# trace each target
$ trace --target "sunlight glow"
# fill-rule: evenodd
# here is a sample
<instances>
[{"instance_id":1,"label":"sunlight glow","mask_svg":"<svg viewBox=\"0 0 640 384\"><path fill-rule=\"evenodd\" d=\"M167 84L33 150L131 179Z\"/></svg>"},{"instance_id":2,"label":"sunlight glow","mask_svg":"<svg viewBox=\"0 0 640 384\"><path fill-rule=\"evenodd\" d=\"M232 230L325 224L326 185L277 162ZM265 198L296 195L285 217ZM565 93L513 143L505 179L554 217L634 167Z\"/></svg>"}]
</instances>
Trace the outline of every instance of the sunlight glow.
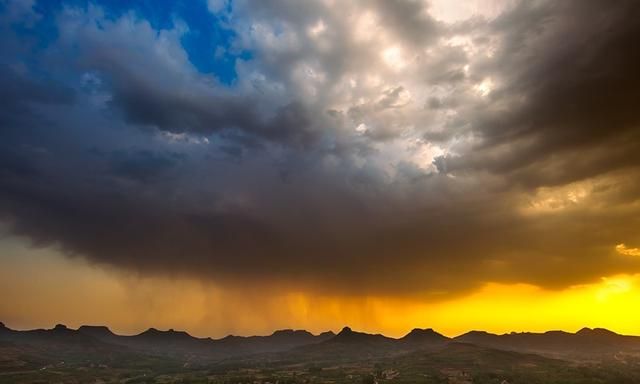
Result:
<instances>
[{"instance_id":1,"label":"sunlight glow","mask_svg":"<svg viewBox=\"0 0 640 384\"><path fill-rule=\"evenodd\" d=\"M106 270L71 261L46 250L30 251L31 258L21 257L24 248L5 249L8 254L7 268L0 270L0 290L13 293L0 303L0 316L6 324L28 328L50 327L59 321L76 328L84 322L108 325L120 333L135 333L151 327L184 329L197 336L223 336L227 334L268 334L279 328L304 328L316 333L330 329L336 331L347 325L364 331L379 332L392 336L401 336L414 327L431 327L451 337L475 328L498 333L514 331L546 331L552 329L575 331L583 327L602 327L626 334L640 334L640 274L607 276L598 281L554 291L526 284L487 283L463 296L435 298L431 295L403 297L337 296L292 290L288 287L215 285L188 279L144 278ZM71 296L75 299L64 307L56 305ZM638 251L621 246L624 251ZM32 276L28 281L18 276Z\"/></svg>"},{"instance_id":2,"label":"sunlight glow","mask_svg":"<svg viewBox=\"0 0 640 384\"><path fill-rule=\"evenodd\" d=\"M640 256L640 248L628 248L625 244L621 243L621 244L616 245L615 250L620 254L630 256Z\"/></svg>"},{"instance_id":3,"label":"sunlight glow","mask_svg":"<svg viewBox=\"0 0 640 384\"><path fill-rule=\"evenodd\" d=\"M399 46L392 46L382 51L382 56L385 63L394 70L399 71L406 67L407 63L404 57L402 50Z\"/></svg>"}]
</instances>

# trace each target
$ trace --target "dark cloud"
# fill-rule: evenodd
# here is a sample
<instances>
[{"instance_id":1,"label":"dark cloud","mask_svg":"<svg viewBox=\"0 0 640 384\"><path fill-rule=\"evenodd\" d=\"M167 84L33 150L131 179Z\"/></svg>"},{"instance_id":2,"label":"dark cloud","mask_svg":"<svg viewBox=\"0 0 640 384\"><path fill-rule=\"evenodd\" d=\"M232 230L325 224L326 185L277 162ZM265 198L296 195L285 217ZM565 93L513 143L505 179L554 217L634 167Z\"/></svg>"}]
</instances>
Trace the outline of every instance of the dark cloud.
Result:
<instances>
[{"instance_id":1,"label":"dark cloud","mask_svg":"<svg viewBox=\"0 0 640 384\"><path fill-rule=\"evenodd\" d=\"M0 123L7 128L34 122L28 119L37 118L37 115L32 108L32 104L67 104L72 102L74 97L74 93L72 89L56 83L28 78L22 73L5 65L0 64L0 101L2 105L0 112Z\"/></svg>"},{"instance_id":2,"label":"dark cloud","mask_svg":"<svg viewBox=\"0 0 640 384\"><path fill-rule=\"evenodd\" d=\"M559 185L608 172L622 167L638 165L638 151L640 143L640 118L636 101L640 95L640 52L636 47L640 31L640 5L633 1L623 1L614 5L588 1L537 5L523 3L513 11L497 19L491 27L505 38L492 70L506 82L492 97L491 104L501 106L474 113L470 117L474 132L482 139L475 149L459 157L450 156L438 164L445 164L448 172L465 169L484 169L497 173L510 175L511 180L535 187L542 185Z\"/></svg>"},{"instance_id":3,"label":"dark cloud","mask_svg":"<svg viewBox=\"0 0 640 384\"><path fill-rule=\"evenodd\" d=\"M117 152L112 155L111 166L111 170L115 175L133 180L143 182L148 182L163 176L167 176L167 171L174 167L185 158L185 155L180 153L159 153L145 150L126 153Z\"/></svg>"},{"instance_id":4,"label":"dark cloud","mask_svg":"<svg viewBox=\"0 0 640 384\"><path fill-rule=\"evenodd\" d=\"M0 217L16 232L42 245L58 247L69 255L146 274L183 274L207 279L277 283L304 289L357 294L461 293L487 281L526 282L556 289L611 274L639 272L638 261L614 253L616 243L637 243L638 213L638 71L639 6L634 2L523 3L492 21L478 19L452 27L434 21L418 2L382 2L345 4L349 11L362 6L382 16L371 36L351 36L359 15L315 3L259 2L252 8L238 1L233 12L239 45L253 50L255 58L237 63L238 83L228 87L194 70L180 44L180 28L158 31L130 14L114 21L76 10L59 16L60 37L46 54L68 64L63 72L50 74L67 85L38 79L28 66L22 75L1 68ZM477 84L490 76L497 85L483 96L477 92ZM389 64L380 54L397 44L400 58ZM449 42L456 34L470 34L471 46ZM311 34L320 17L326 25L326 32ZM497 43L493 55L475 52Z\"/></svg>"},{"instance_id":5,"label":"dark cloud","mask_svg":"<svg viewBox=\"0 0 640 384\"><path fill-rule=\"evenodd\" d=\"M300 103L292 102L279 106L272 116L263 116L255 109L248 106L261 104L254 96L232 95L227 92L217 93L196 84L207 79L195 75L189 79L183 79L183 73L175 74L173 68L163 68L163 65L174 65L170 62L154 64L148 63L147 70L141 71L140 65L149 59L141 58L139 63L131 62L130 50L138 49L135 44L123 44L111 41L96 43L88 40L81 60L83 68L97 70L107 80L111 94L110 105L123 113L125 119L130 123L149 126L172 133L189 133L210 134L228 130L238 130L243 134L290 145L307 145L313 142L315 136L309 114ZM105 48L104 44L118 44L123 45L117 50ZM172 48L166 53L179 55Z\"/></svg>"},{"instance_id":6,"label":"dark cloud","mask_svg":"<svg viewBox=\"0 0 640 384\"><path fill-rule=\"evenodd\" d=\"M385 25L394 32L400 41L409 42L413 47L418 48L424 45L439 36L441 27L432 17L428 12L428 2L413 0L377 0L373 2Z\"/></svg>"}]
</instances>

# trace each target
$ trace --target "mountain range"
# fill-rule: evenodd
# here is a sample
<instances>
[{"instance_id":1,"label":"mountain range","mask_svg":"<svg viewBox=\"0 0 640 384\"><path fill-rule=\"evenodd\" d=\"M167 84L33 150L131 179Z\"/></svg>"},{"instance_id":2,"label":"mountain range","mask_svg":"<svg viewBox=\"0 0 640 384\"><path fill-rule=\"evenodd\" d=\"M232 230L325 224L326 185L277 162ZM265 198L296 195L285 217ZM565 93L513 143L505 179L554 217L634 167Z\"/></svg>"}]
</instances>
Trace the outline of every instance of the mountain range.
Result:
<instances>
[{"instance_id":1,"label":"mountain range","mask_svg":"<svg viewBox=\"0 0 640 384\"><path fill-rule=\"evenodd\" d=\"M393 354L421 350L435 350L454 345L471 345L479 347L559 357L591 358L595 356L613 356L619 353L640 353L640 337L621 335L605 329L584 328L575 333L552 331L541 333L511 333L498 335L482 331L472 331L451 339L431 329L415 329L399 339L382 335L354 331L346 326L337 335L330 331L316 335L304 330L279 330L268 336L228 336L218 339L193 337L186 332L171 329L164 331L151 328L139 334L129 336L117 335L107 327L83 325L77 329L72 329L60 324L51 329L42 329L21 331L10 329L0 322L0 343L27 347L42 351L66 353L143 353L160 356L187 356L204 359L226 359L234 357L262 355L285 357L293 354L297 358L306 356L311 359L323 357L362 357Z\"/></svg>"}]
</instances>

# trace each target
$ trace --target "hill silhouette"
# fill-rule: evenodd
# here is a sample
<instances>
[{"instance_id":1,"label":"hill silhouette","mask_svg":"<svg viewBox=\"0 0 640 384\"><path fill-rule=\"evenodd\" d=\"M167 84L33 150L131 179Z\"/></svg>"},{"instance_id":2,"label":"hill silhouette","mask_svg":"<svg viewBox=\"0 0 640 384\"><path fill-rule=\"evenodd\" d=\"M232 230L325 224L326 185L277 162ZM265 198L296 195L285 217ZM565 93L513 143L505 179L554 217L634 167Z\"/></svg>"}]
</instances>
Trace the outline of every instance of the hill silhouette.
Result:
<instances>
[{"instance_id":1,"label":"hill silhouette","mask_svg":"<svg viewBox=\"0 0 640 384\"><path fill-rule=\"evenodd\" d=\"M447 337L430 328L424 329L416 328L400 338L393 338L382 335L355 331L345 326L337 335L330 331L315 335L305 330L282 329L265 336L228 336L218 339L195 337L184 331L171 329L163 330L152 328L135 335L118 335L105 326L84 325L75 330L60 324L51 329L41 329L21 331L10 329L0 322L0 342L26 346L42 351L69 353L144 353L159 356L191 356L203 359L219 359L266 354L276 354L311 359L322 359L327 357L360 358L397 354L421 350L436 350L457 345L471 345L499 350L538 354L556 357L589 358L596 356L612 356L619 353L640 353L640 337L623 335L601 328L584 328L575 333L560 331L511 333L498 335L482 331L472 331L453 338Z\"/></svg>"},{"instance_id":2,"label":"hill silhouette","mask_svg":"<svg viewBox=\"0 0 640 384\"><path fill-rule=\"evenodd\" d=\"M535 333L527 332L519 333L515 332L499 335L481 331L472 331L454 338L455 341L505 350L519 351L561 356L570 354L575 355L589 356L615 353L625 351L634 352L640 350L640 337L620 335L609 330L598 328L594 329L584 328L575 333L560 331L550 331L542 333Z\"/></svg>"},{"instance_id":3,"label":"hill silhouette","mask_svg":"<svg viewBox=\"0 0 640 384\"><path fill-rule=\"evenodd\" d=\"M406 343L413 344L440 344L449 342L451 339L437 332L430 328L426 329L415 328L406 335L400 339L402 341Z\"/></svg>"}]
</instances>

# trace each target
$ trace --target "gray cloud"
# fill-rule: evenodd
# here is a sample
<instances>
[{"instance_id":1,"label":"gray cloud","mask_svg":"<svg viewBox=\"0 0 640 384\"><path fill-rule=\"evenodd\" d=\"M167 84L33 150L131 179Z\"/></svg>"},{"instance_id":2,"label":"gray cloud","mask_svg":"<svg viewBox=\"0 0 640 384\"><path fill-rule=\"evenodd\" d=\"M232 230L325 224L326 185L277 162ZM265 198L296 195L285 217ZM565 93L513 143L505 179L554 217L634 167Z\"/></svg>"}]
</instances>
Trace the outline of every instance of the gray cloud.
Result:
<instances>
[{"instance_id":1,"label":"gray cloud","mask_svg":"<svg viewBox=\"0 0 640 384\"><path fill-rule=\"evenodd\" d=\"M491 103L500 108L488 108L488 112L474 112L469 118L474 131L482 138L475 149L459 157L450 157L445 160L448 171L467 168L482 169L509 175L511 180L535 187L542 185L558 185L602 174L619 168L638 165L639 117L634 100L638 99L639 79L636 69L640 63L640 57L634 46L640 31L640 25L636 22L640 9L635 2L622 2L613 7L594 2L533 5L524 2L512 12L497 19L491 28L505 37L502 48L497 54L494 68L487 68L505 80L505 84L492 98Z\"/></svg>"},{"instance_id":2,"label":"gray cloud","mask_svg":"<svg viewBox=\"0 0 640 384\"><path fill-rule=\"evenodd\" d=\"M229 87L193 68L180 42L181 27L159 31L130 14L111 21L83 11L67 11L58 17L59 37L47 58L68 63L66 72L49 74L65 85L38 79L29 68L18 78L9 68L0 70L3 104L0 108L0 216L17 233L89 261L152 274L182 274L215 280L275 282L303 289L349 293L416 294L431 292L458 294L488 281L526 282L556 289L609 274L638 272L638 261L614 253L615 243L637 243L638 213L638 88L638 6L632 1L613 4L598 2L524 2L491 20L477 18L449 26L430 17L427 6L417 2L347 2L333 9L320 2L236 2L229 19L237 35L236 48L252 50L253 59L237 62L238 81Z\"/></svg>"}]
</instances>

